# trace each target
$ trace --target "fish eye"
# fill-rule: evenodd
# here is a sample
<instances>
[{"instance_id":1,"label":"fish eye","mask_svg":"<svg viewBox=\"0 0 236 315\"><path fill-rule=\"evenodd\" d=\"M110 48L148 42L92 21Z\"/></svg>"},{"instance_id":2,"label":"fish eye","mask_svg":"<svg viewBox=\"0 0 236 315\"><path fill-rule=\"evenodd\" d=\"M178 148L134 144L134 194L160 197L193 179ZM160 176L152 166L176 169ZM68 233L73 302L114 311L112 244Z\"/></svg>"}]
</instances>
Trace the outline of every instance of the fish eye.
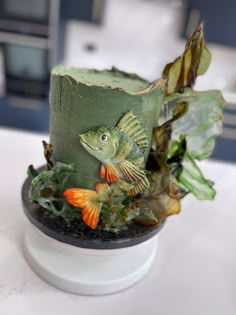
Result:
<instances>
[{"instance_id":1,"label":"fish eye","mask_svg":"<svg viewBox=\"0 0 236 315\"><path fill-rule=\"evenodd\" d=\"M100 138L103 142L106 142L108 139L108 135L104 134L102 134Z\"/></svg>"}]
</instances>

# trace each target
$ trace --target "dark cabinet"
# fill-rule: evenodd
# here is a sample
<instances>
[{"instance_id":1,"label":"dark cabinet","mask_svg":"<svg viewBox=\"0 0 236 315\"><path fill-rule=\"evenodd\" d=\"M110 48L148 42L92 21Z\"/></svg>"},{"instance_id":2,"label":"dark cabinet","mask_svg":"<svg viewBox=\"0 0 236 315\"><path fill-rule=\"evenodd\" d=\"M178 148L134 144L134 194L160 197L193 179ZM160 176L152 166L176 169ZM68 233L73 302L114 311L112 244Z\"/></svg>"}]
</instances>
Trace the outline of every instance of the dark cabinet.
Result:
<instances>
[{"instance_id":1,"label":"dark cabinet","mask_svg":"<svg viewBox=\"0 0 236 315\"><path fill-rule=\"evenodd\" d=\"M236 46L236 20L235 16L236 8L236 1L234 0L217 1L213 0L188 0L186 6L186 13L183 33L185 37L190 34L201 21L204 21L205 25L205 36L207 41L218 44L230 46Z\"/></svg>"}]
</instances>

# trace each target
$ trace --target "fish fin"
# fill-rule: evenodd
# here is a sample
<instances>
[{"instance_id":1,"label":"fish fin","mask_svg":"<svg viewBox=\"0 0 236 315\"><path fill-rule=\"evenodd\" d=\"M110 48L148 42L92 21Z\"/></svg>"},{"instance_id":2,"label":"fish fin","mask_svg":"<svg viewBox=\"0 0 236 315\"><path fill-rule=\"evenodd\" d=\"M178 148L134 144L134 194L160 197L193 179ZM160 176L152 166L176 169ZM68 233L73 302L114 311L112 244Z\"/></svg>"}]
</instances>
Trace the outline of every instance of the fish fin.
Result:
<instances>
[{"instance_id":1,"label":"fish fin","mask_svg":"<svg viewBox=\"0 0 236 315\"><path fill-rule=\"evenodd\" d=\"M119 168L126 179L131 182L137 182L142 180L147 177L144 170L139 168L127 160L124 160L119 163Z\"/></svg>"},{"instance_id":2,"label":"fish fin","mask_svg":"<svg viewBox=\"0 0 236 315\"><path fill-rule=\"evenodd\" d=\"M83 209L82 207L82 215L84 223L93 229L96 229L98 223L102 205L102 203L96 202L89 202L91 201L87 202L87 207L86 205Z\"/></svg>"},{"instance_id":3,"label":"fish fin","mask_svg":"<svg viewBox=\"0 0 236 315\"><path fill-rule=\"evenodd\" d=\"M104 165L104 164L101 165L100 174L100 178L105 178L106 176L106 169Z\"/></svg>"},{"instance_id":4,"label":"fish fin","mask_svg":"<svg viewBox=\"0 0 236 315\"><path fill-rule=\"evenodd\" d=\"M134 196L142 192L147 188L149 187L149 182L147 178L145 177L143 180L139 181L135 187L130 190L127 194L129 196Z\"/></svg>"},{"instance_id":5,"label":"fish fin","mask_svg":"<svg viewBox=\"0 0 236 315\"><path fill-rule=\"evenodd\" d=\"M118 129L128 135L141 149L145 150L148 146L148 140L146 131L139 120L138 120L137 116L134 115L132 111L129 111L121 118L116 127Z\"/></svg>"},{"instance_id":6,"label":"fish fin","mask_svg":"<svg viewBox=\"0 0 236 315\"><path fill-rule=\"evenodd\" d=\"M69 188L64 191L64 195L69 203L76 207L78 207L82 208L87 200L89 200L96 197L97 194L96 191L79 188Z\"/></svg>"},{"instance_id":7,"label":"fish fin","mask_svg":"<svg viewBox=\"0 0 236 315\"><path fill-rule=\"evenodd\" d=\"M105 164L104 167L105 165L106 173L106 178L108 183L112 183L118 180L119 176L119 173L117 169L114 164Z\"/></svg>"},{"instance_id":8,"label":"fish fin","mask_svg":"<svg viewBox=\"0 0 236 315\"><path fill-rule=\"evenodd\" d=\"M99 202L95 199L97 195L96 191L78 188L71 188L64 191L64 195L69 203L76 207L78 207L82 209L82 216L84 223L93 229L95 229L97 226L102 205L103 204Z\"/></svg>"},{"instance_id":9,"label":"fish fin","mask_svg":"<svg viewBox=\"0 0 236 315\"><path fill-rule=\"evenodd\" d=\"M101 182L96 182L94 186L97 193L103 192L109 190L109 185L107 183Z\"/></svg>"}]
</instances>

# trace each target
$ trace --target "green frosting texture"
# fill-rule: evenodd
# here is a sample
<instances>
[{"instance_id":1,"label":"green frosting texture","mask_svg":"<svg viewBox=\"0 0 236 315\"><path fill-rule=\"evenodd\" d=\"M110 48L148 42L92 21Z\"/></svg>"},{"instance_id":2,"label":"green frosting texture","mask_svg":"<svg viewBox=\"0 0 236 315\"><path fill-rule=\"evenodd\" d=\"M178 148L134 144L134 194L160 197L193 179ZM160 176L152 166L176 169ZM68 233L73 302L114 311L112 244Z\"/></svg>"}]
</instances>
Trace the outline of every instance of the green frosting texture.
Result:
<instances>
[{"instance_id":1,"label":"green frosting texture","mask_svg":"<svg viewBox=\"0 0 236 315\"><path fill-rule=\"evenodd\" d=\"M101 163L87 152L81 145L79 135L94 127L105 126L115 127L122 116L127 112L131 110L140 120L147 132L149 145L145 152L146 160L150 150L152 131L157 124L160 113L164 95L164 81L160 80L156 81L152 84L134 74L129 74L120 71L115 68L103 71L84 69L68 68L60 66L53 69L51 76L50 107L50 142L54 147L53 160L68 164L74 164L77 173L71 177L70 186L93 189L94 183L101 181L99 174Z\"/></svg>"}]
</instances>

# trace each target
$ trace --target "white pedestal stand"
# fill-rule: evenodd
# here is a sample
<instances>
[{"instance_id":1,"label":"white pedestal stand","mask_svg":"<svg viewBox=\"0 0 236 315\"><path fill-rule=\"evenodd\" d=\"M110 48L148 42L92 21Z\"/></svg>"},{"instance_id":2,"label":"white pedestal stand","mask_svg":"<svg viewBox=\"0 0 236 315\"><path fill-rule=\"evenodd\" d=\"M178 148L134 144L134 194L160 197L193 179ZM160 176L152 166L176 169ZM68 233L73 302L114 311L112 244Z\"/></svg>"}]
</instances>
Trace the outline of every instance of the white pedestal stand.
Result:
<instances>
[{"instance_id":1,"label":"white pedestal stand","mask_svg":"<svg viewBox=\"0 0 236 315\"><path fill-rule=\"evenodd\" d=\"M25 235L25 254L28 261L32 268L39 276L56 287L69 292L87 295L103 295L113 293L124 289L132 285L142 278L149 270L155 258L157 240L156 236L140 244L126 248L111 250L100 250L80 248L59 242L49 237L30 225L26 230Z\"/></svg>"}]
</instances>

